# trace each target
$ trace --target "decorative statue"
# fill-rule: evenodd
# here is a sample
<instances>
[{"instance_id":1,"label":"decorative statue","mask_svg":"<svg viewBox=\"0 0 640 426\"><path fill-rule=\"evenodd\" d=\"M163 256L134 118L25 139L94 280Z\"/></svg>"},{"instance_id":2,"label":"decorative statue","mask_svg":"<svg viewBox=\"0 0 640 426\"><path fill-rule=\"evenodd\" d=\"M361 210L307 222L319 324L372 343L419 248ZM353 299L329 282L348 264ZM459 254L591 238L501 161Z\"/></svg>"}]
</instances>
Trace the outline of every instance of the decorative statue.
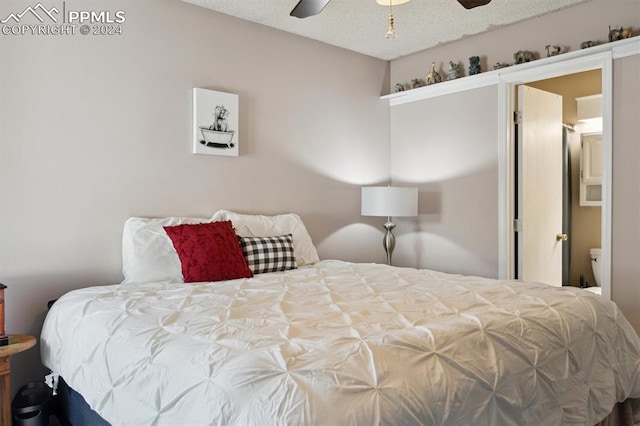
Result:
<instances>
[{"instance_id":1,"label":"decorative statue","mask_svg":"<svg viewBox=\"0 0 640 426\"><path fill-rule=\"evenodd\" d=\"M413 89L418 88L423 86L423 83L418 79L412 79L411 81L411 85Z\"/></svg>"},{"instance_id":2,"label":"decorative statue","mask_svg":"<svg viewBox=\"0 0 640 426\"><path fill-rule=\"evenodd\" d=\"M580 48L583 49L591 47L598 45L598 42L590 41L585 41L580 44Z\"/></svg>"},{"instance_id":3,"label":"decorative statue","mask_svg":"<svg viewBox=\"0 0 640 426\"><path fill-rule=\"evenodd\" d=\"M622 37L623 39L630 38L632 35L632 30L631 28L627 28L622 30Z\"/></svg>"},{"instance_id":4,"label":"decorative statue","mask_svg":"<svg viewBox=\"0 0 640 426\"><path fill-rule=\"evenodd\" d=\"M405 88L403 84L399 83L398 82L395 86L395 91L397 92L401 92L405 91Z\"/></svg>"},{"instance_id":5,"label":"decorative statue","mask_svg":"<svg viewBox=\"0 0 640 426\"><path fill-rule=\"evenodd\" d=\"M498 62L493 66L493 70L495 70L508 67L512 65L511 64Z\"/></svg>"},{"instance_id":6,"label":"decorative statue","mask_svg":"<svg viewBox=\"0 0 640 426\"><path fill-rule=\"evenodd\" d=\"M480 59L479 56L473 56L469 58L470 63L469 70L469 75L475 75L481 73Z\"/></svg>"},{"instance_id":7,"label":"decorative statue","mask_svg":"<svg viewBox=\"0 0 640 426\"><path fill-rule=\"evenodd\" d=\"M562 49L561 46L555 45L546 45L545 47L546 49L547 57L554 56L556 56L560 54ZM552 46L553 50L549 51Z\"/></svg>"},{"instance_id":8,"label":"decorative statue","mask_svg":"<svg viewBox=\"0 0 640 426\"><path fill-rule=\"evenodd\" d=\"M617 41L622 39L623 37L623 31L624 31L622 27L618 28L614 28L612 29L610 25L609 28L608 38L609 42Z\"/></svg>"},{"instance_id":9,"label":"decorative statue","mask_svg":"<svg viewBox=\"0 0 640 426\"><path fill-rule=\"evenodd\" d=\"M460 65L451 61L449 63L449 68L447 78L447 80L453 80L459 77L460 77Z\"/></svg>"},{"instance_id":10,"label":"decorative statue","mask_svg":"<svg viewBox=\"0 0 640 426\"><path fill-rule=\"evenodd\" d=\"M519 51L515 53L514 54L515 64L520 64L532 61L534 60L534 53L530 51Z\"/></svg>"},{"instance_id":11,"label":"decorative statue","mask_svg":"<svg viewBox=\"0 0 640 426\"><path fill-rule=\"evenodd\" d=\"M435 71L435 63L432 62L430 72L426 75L425 82L426 80L426 85L436 84L441 82L441 78L440 74Z\"/></svg>"}]
</instances>

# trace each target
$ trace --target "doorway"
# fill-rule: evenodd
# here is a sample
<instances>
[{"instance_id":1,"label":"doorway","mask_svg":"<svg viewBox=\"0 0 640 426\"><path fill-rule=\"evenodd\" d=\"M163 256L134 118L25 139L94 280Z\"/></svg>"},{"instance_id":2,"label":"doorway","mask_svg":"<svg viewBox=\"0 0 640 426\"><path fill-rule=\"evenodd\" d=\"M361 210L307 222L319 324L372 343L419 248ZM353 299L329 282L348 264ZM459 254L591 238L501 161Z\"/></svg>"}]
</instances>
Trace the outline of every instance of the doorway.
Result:
<instances>
[{"instance_id":1,"label":"doorway","mask_svg":"<svg viewBox=\"0 0 640 426\"><path fill-rule=\"evenodd\" d=\"M611 127L612 111L611 107L612 85L612 59L610 51L604 53L569 59L563 61L538 65L534 64L524 70L507 74L500 77L499 86L499 113L500 127L505 133L500 132L499 171L499 221L500 225L499 248L499 274L501 278L512 279L516 276L517 266L515 255L513 232L518 225L515 219L514 196L517 183L515 177L515 144L513 115L517 108L515 91L518 85L527 84L563 77L594 70L600 73L602 100L602 195L601 218L601 257L602 295L607 298L611 298L610 281L611 271L610 267L611 245L611 191L612 143Z\"/></svg>"},{"instance_id":2,"label":"doorway","mask_svg":"<svg viewBox=\"0 0 640 426\"><path fill-rule=\"evenodd\" d=\"M591 264L591 256L590 251L601 247L602 231L602 217L601 202L584 202L585 185L580 185L585 179L584 173L581 177L581 164L586 156L581 153L589 153L586 146L582 146L582 136L602 131L602 121L588 121L581 111L582 100L595 97L602 94L602 69L595 69L554 78L527 83L527 86L547 91L563 97L562 118L563 124L567 125L564 132L566 138L568 159L567 199L563 211L563 232L569 238L563 244L563 275L562 284L576 286L596 286L596 281ZM599 162L602 166L602 157L598 156Z\"/></svg>"}]
</instances>

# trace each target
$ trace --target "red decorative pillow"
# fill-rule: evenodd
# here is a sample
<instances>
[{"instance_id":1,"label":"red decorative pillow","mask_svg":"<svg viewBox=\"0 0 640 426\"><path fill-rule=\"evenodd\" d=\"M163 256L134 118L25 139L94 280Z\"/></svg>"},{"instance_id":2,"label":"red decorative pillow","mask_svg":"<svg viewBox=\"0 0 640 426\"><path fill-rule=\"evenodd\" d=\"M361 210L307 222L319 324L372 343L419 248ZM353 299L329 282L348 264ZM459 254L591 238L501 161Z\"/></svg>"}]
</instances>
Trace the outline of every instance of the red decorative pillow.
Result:
<instances>
[{"instance_id":1,"label":"red decorative pillow","mask_svg":"<svg viewBox=\"0 0 640 426\"><path fill-rule=\"evenodd\" d=\"M185 283L192 282L200 282L217 281L252 277L253 275L247 264L237 237L230 221L196 224L186 224L174 226L163 226L166 232L170 238L181 262L181 268Z\"/></svg>"}]
</instances>

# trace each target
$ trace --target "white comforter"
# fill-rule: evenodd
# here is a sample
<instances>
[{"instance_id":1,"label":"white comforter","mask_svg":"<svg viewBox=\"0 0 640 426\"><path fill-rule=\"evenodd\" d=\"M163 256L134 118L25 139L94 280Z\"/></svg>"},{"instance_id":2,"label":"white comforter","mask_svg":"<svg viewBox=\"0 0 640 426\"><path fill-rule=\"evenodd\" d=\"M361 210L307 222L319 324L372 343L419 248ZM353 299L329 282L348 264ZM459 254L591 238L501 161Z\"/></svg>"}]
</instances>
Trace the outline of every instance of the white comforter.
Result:
<instances>
[{"instance_id":1,"label":"white comforter","mask_svg":"<svg viewBox=\"0 0 640 426\"><path fill-rule=\"evenodd\" d=\"M592 425L607 415L616 401L640 396L640 339L614 304L597 295L574 288L554 288L541 284L500 281L379 265L323 261L314 266L283 273L262 274L250 279L198 284L155 283L94 287L74 291L57 300L47 317L41 337L42 362L84 396L90 406L113 425L195 425L208 424L243 425L416 425Z\"/></svg>"}]
</instances>

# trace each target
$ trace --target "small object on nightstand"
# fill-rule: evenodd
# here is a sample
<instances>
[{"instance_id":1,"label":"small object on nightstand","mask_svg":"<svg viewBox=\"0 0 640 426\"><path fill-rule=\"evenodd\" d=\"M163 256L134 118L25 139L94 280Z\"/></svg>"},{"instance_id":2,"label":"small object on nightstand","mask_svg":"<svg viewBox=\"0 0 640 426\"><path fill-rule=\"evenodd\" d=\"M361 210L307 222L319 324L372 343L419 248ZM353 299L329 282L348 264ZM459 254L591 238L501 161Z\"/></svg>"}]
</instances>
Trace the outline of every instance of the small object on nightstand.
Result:
<instances>
[{"instance_id":1,"label":"small object on nightstand","mask_svg":"<svg viewBox=\"0 0 640 426\"><path fill-rule=\"evenodd\" d=\"M8 337L5 330L5 311L4 290L7 288L6 285L0 283L0 346L4 346L8 345L9 341Z\"/></svg>"}]
</instances>

